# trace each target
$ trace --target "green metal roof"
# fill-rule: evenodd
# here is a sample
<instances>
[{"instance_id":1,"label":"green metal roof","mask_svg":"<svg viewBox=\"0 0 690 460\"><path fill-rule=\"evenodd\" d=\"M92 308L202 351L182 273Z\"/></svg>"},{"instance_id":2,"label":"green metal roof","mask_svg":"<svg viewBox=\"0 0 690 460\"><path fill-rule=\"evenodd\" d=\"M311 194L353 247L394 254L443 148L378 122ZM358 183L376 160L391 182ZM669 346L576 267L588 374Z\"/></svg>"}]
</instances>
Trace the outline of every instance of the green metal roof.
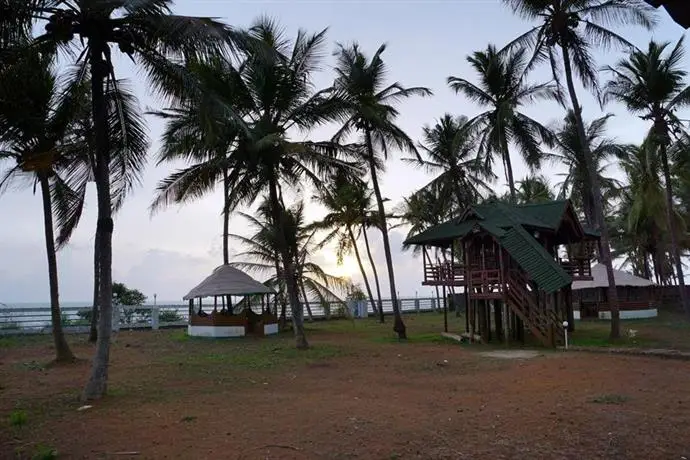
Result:
<instances>
[{"instance_id":1,"label":"green metal roof","mask_svg":"<svg viewBox=\"0 0 690 460\"><path fill-rule=\"evenodd\" d=\"M464 237L478 227L491 234L542 290L551 293L572 283L572 279L553 258L526 229L548 229L557 231L570 204L567 200L517 206L499 202L490 202L468 208L461 217L427 230L406 240L404 244L422 244L440 246L448 246L452 240Z\"/></svg>"},{"instance_id":2,"label":"green metal roof","mask_svg":"<svg viewBox=\"0 0 690 460\"><path fill-rule=\"evenodd\" d=\"M534 204L528 204L515 207L520 210L520 214L524 214L530 218L542 223L547 228L556 230L560 224L567 209L569 204L569 200L560 200L556 201Z\"/></svg>"},{"instance_id":3,"label":"green metal roof","mask_svg":"<svg viewBox=\"0 0 690 460\"><path fill-rule=\"evenodd\" d=\"M499 239L501 245L540 288L547 293L551 293L571 284L572 279L543 247L519 225L515 225Z\"/></svg>"},{"instance_id":4,"label":"green metal roof","mask_svg":"<svg viewBox=\"0 0 690 460\"><path fill-rule=\"evenodd\" d=\"M550 202L518 206L514 206L499 202L489 202L468 208L461 218L438 225L407 239L404 244L423 244L448 246L451 240L463 237L469 233L476 224L486 227L508 229L517 223L530 228L557 230L569 203L568 199Z\"/></svg>"}]
</instances>

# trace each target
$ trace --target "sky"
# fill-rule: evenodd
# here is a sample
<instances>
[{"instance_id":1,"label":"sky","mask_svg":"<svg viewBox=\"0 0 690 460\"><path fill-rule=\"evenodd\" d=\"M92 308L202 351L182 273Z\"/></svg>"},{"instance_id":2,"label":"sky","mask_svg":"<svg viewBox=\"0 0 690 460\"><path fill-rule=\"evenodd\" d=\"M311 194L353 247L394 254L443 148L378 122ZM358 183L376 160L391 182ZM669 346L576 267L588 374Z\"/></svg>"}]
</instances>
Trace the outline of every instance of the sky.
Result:
<instances>
[{"instance_id":1,"label":"sky","mask_svg":"<svg viewBox=\"0 0 690 460\"><path fill-rule=\"evenodd\" d=\"M389 69L389 79L410 86L427 86L435 93L431 98L413 98L400 105L399 125L414 139L419 140L423 125L431 124L445 113L473 116L481 109L446 88L446 78L452 75L475 81L476 77L466 60L467 55L492 43L500 47L530 27L499 0L471 0L265 1L177 0L174 11L179 14L215 17L233 26L244 27L263 14L278 20L290 38L301 28L314 33L328 27L328 44L322 72L315 75L314 82L318 88L329 86L333 79L331 53L337 44L357 41L365 52L371 54L384 42L388 46L383 56ZM151 217L149 209L156 183L181 164L155 165L162 126L160 120L148 118L148 128L152 143L149 164L142 181L116 217L113 241L113 279L138 289L151 298L156 294L159 300L178 300L222 262L221 219L222 193L216 192L192 204L171 207ZM49 297L41 202L31 189L9 190L0 199L0 303L47 302ZM70 244L58 254L60 297L63 301L89 301L92 290L93 238L96 214L95 187L89 193L85 215ZM407 229L399 228L390 231L397 288L402 297L431 296L431 288L421 286L422 260L401 249ZM587 121L609 112L614 115L608 125L608 136L622 142L640 142L648 126L616 104L601 109L594 98L578 87ZM393 152L381 181L383 194L394 205L429 181L432 177L402 162L400 152ZM652 36L656 41L677 41L684 33L662 10L658 12L659 24L652 33L638 28L625 28L616 30L639 47L645 47ZM149 92L144 75L136 70L127 60L119 58L116 65L117 78L130 78L144 110L161 108L163 102ZM340 267L331 247L312 256L328 272L362 283L354 258L348 256ZM527 114L545 124L560 121L564 115L563 109L554 102L543 102L524 109ZM381 236L371 231L370 236L384 296L389 294ZM599 66L615 63L623 55L615 50L595 55ZM528 171L516 152L511 155L516 181L526 176ZM230 222L231 232L248 235L248 224L236 215ZM334 127L324 127L304 135L313 140L326 140ZM563 169L547 164L543 172L555 186ZM529 79L541 82L551 79L548 67L536 69ZM322 210L309 204L307 210L309 219L318 219ZM494 185L498 192L505 190L505 180L501 178ZM242 247L232 246L231 255L242 251ZM302 197L308 202L310 195L307 191ZM618 175L614 165L610 174Z\"/></svg>"}]
</instances>

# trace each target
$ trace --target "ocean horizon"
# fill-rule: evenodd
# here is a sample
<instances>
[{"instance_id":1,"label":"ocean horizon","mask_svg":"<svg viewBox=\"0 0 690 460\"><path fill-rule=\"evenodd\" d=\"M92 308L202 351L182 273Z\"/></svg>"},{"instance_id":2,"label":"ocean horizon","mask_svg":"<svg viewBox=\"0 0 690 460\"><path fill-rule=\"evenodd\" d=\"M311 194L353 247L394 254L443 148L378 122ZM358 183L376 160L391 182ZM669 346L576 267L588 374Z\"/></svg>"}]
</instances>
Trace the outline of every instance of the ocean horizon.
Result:
<instances>
[{"instance_id":1,"label":"ocean horizon","mask_svg":"<svg viewBox=\"0 0 690 460\"><path fill-rule=\"evenodd\" d=\"M0 299L0 309L5 308L50 308L50 301L42 302L5 302ZM89 301L60 301L60 308L70 308L89 307L92 305L92 301L88 300ZM172 305L187 305L187 302L183 300L158 300L154 303L159 306ZM154 305L153 301L148 301L143 305L150 306Z\"/></svg>"}]
</instances>

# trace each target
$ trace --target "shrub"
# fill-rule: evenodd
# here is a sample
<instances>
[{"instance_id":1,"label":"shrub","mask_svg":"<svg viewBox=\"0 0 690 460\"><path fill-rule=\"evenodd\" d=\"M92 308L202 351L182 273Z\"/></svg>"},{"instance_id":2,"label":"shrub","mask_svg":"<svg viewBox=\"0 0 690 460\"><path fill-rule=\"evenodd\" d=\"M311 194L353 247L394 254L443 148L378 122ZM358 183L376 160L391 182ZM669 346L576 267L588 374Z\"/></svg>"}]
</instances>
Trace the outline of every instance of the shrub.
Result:
<instances>
[{"instance_id":1,"label":"shrub","mask_svg":"<svg viewBox=\"0 0 690 460\"><path fill-rule=\"evenodd\" d=\"M58 458L58 453L56 449L42 444L38 444L36 448L35 454L32 456L32 460L53 460Z\"/></svg>"},{"instance_id":2,"label":"shrub","mask_svg":"<svg viewBox=\"0 0 690 460\"><path fill-rule=\"evenodd\" d=\"M10 413L9 420L11 427L20 427L26 424L28 418L26 412L22 410L15 410Z\"/></svg>"},{"instance_id":3,"label":"shrub","mask_svg":"<svg viewBox=\"0 0 690 460\"><path fill-rule=\"evenodd\" d=\"M159 321L168 323L169 322L178 322L184 320L177 310L160 310L159 315Z\"/></svg>"}]
</instances>

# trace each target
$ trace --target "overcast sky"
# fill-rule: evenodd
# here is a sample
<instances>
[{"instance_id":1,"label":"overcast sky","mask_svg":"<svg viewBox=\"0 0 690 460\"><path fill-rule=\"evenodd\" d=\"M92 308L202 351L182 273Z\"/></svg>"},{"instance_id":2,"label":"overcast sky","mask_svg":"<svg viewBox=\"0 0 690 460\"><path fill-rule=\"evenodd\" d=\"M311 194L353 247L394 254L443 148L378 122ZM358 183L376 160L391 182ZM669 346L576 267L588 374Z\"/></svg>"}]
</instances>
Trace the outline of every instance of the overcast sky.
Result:
<instances>
[{"instance_id":1,"label":"overcast sky","mask_svg":"<svg viewBox=\"0 0 690 460\"><path fill-rule=\"evenodd\" d=\"M518 18L498 0L376 1L248 1L178 0L175 11L180 14L216 17L234 26L248 26L259 14L276 18L292 37L300 27L313 32L328 27L329 56L336 42L358 41L362 49L372 54L382 42L388 44L384 58L390 70L390 78L409 86L425 85L433 90L434 97L412 99L402 104L399 125L417 140L423 125L431 123L445 112L473 116L480 109L448 90L445 81L451 75L464 77L474 81L475 77L465 59L468 54L491 43L501 46L528 28L529 24ZM178 165L155 166L152 160L141 185L133 194L116 218L114 238L113 278L160 300L178 300L222 262L220 212L223 198L219 192L184 207L173 207L150 218L148 210L156 183ZM29 190L8 192L0 198L0 303L43 302L49 299L40 197ZM86 214L70 245L59 253L60 294L63 301L88 301L92 288L92 250L96 210L95 189L91 193ZM390 232L398 289L402 296L431 295L431 289L421 286L422 261L400 251L405 229ZM390 159L383 181L383 193L395 205L403 197L426 183L430 178L400 161L397 153ZM609 123L609 135L623 142L640 142L646 129L645 122L627 114L622 107L611 105L604 110L615 115ZM684 31L669 19L663 10L659 14L660 23L653 34L638 28L619 31L639 47L646 47L651 36L660 41L676 41ZM131 78L140 98L142 108L159 108L159 102L148 93L144 75L137 73L124 59L118 59L117 77ZM337 268L335 252L326 250L314 257L328 270L339 275L351 275L355 283L361 280L352 258ZM528 109L528 114L545 124L563 118L564 110L554 103L541 103ZM380 237L372 231L371 238L385 294L389 292ZM581 91L585 117L590 119L603 114L594 99ZM333 58L329 57L322 72L314 78L319 88L331 83ZM152 140L151 159L155 156L162 127L158 120L150 120L149 129ZM611 64L622 56L616 52L597 55L599 65ZM516 180L524 177L528 171L515 154L513 158ZM246 233L247 225L238 217L231 220L231 232ZM560 181L558 168L548 166L544 172L554 185ZM326 139L333 129L326 128L309 133L313 140ZM541 68L530 77L536 81L549 80L549 69ZM310 207L310 218L319 218L319 209ZM495 184L497 189L505 189L502 178Z\"/></svg>"}]
</instances>

